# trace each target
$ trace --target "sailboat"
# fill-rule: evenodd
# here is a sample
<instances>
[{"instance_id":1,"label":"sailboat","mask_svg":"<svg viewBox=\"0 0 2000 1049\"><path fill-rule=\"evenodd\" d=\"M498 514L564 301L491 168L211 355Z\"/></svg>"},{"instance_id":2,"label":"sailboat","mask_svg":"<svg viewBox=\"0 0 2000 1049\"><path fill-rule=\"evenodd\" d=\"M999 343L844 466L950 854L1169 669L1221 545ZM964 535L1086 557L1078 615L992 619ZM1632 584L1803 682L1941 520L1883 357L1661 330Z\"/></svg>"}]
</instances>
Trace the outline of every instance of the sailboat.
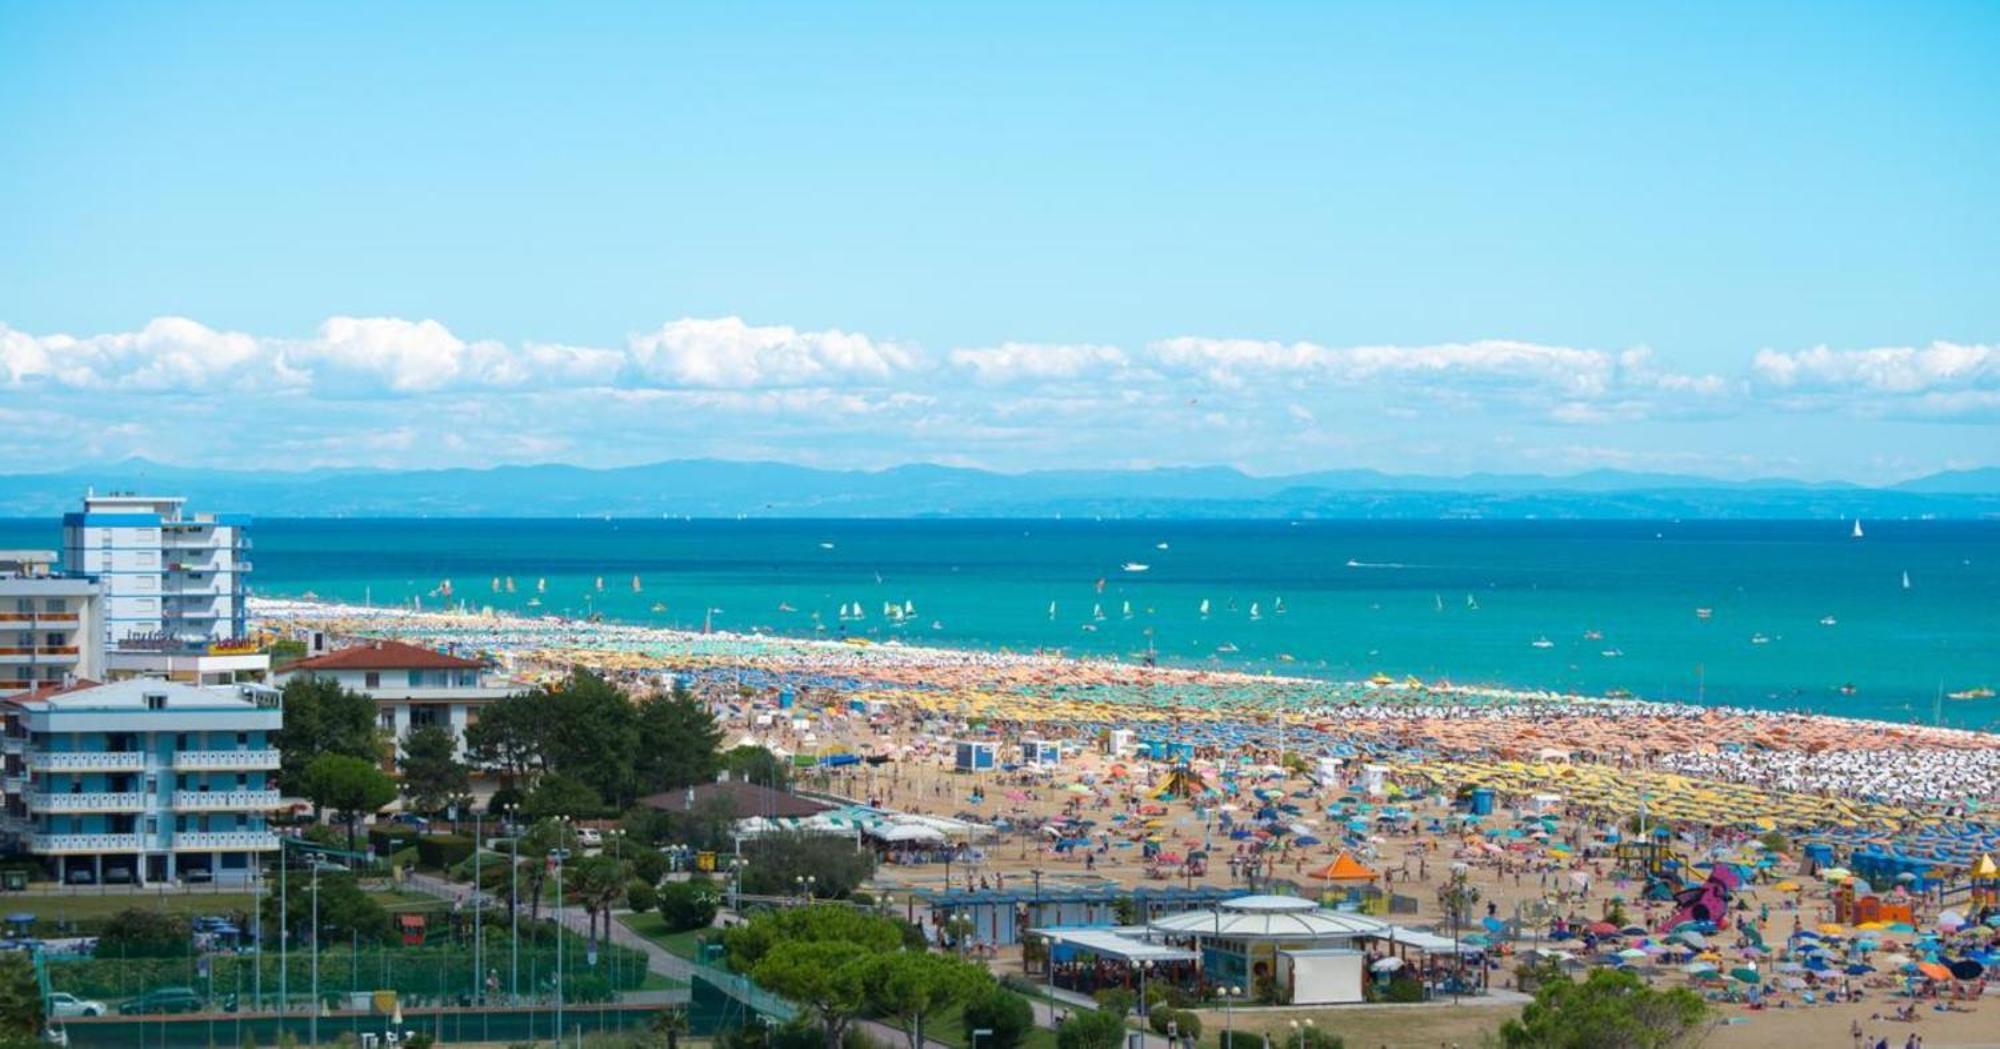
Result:
<instances>
[{"instance_id":1,"label":"sailboat","mask_svg":"<svg viewBox=\"0 0 2000 1049\"><path fill-rule=\"evenodd\" d=\"M906 599L903 606L902 612L905 617L915 618L916 613L916 609L912 600Z\"/></svg>"},{"instance_id":2,"label":"sailboat","mask_svg":"<svg viewBox=\"0 0 2000 1049\"><path fill-rule=\"evenodd\" d=\"M595 577L594 587L596 591L603 592L605 588L604 580L602 576Z\"/></svg>"},{"instance_id":3,"label":"sailboat","mask_svg":"<svg viewBox=\"0 0 2000 1049\"><path fill-rule=\"evenodd\" d=\"M631 578L631 590L636 593L642 592L643 588L640 576L636 574Z\"/></svg>"},{"instance_id":4,"label":"sailboat","mask_svg":"<svg viewBox=\"0 0 2000 1049\"><path fill-rule=\"evenodd\" d=\"M1444 611L1444 603L1443 605L1441 594L1434 594L1436 611L1440 612Z\"/></svg>"},{"instance_id":5,"label":"sailboat","mask_svg":"<svg viewBox=\"0 0 2000 1049\"><path fill-rule=\"evenodd\" d=\"M510 594L516 592L516 585L513 577L509 576L505 578L504 587L506 592Z\"/></svg>"},{"instance_id":6,"label":"sailboat","mask_svg":"<svg viewBox=\"0 0 2000 1049\"><path fill-rule=\"evenodd\" d=\"M1053 601L1049 603L1047 615L1052 622L1056 617L1057 613L1057 603Z\"/></svg>"},{"instance_id":7,"label":"sailboat","mask_svg":"<svg viewBox=\"0 0 2000 1049\"><path fill-rule=\"evenodd\" d=\"M1122 617L1126 619L1132 618L1133 614L1133 609L1128 599L1122 606Z\"/></svg>"},{"instance_id":8,"label":"sailboat","mask_svg":"<svg viewBox=\"0 0 2000 1049\"><path fill-rule=\"evenodd\" d=\"M1281 597L1274 598L1274 614L1278 615L1282 615L1286 613L1286 607Z\"/></svg>"},{"instance_id":9,"label":"sailboat","mask_svg":"<svg viewBox=\"0 0 2000 1049\"><path fill-rule=\"evenodd\" d=\"M1902 574L1901 579L1901 588L1905 590L1911 589L1911 579L1906 569Z\"/></svg>"},{"instance_id":10,"label":"sailboat","mask_svg":"<svg viewBox=\"0 0 2000 1049\"><path fill-rule=\"evenodd\" d=\"M663 613L668 610L668 606L663 602L655 602L651 607L651 611L655 613Z\"/></svg>"},{"instance_id":11,"label":"sailboat","mask_svg":"<svg viewBox=\"0 0 2000 1049\"><path fill-rule=\"evenodd\" d=\"M1253 601L1249 610L1249 618L1254 621L1262 618L1261 610L1258 603Z\"/></svg>"},{"instance_id":12,"label":"sailboat","mask_svg":"<svg viewBox=\"0 0 2000 1049\"><path fill-rule=\"evenodd\" d=\"M1854 521L1851 533L1851 538L1856 539L1862 539L1864 536L1861 520L1857 517Z\"/></svg>"},{"instance_id":13,"label":"sailboat","mask_svg":"<svg viewBox=\"0 0 2000 1049\"><path fill-rule=\"evenodd\" d=\"M1472 594L1468 594L1466 598L1466 603L1468 610L1478 610L1479 607L1476 602Z\"/></svg>"},{"instance_id":14,"label":"sailboat","mask_svg":"<svg viewBox=\"0 0 2000 1049\"><path fill-rule=\"evenodd\" d=\"M1211 605L1209 599L1204 599L1200 602L1199 613L1201 617L1205 618L1210 615Z\"/></svg>"},{"instance_id":15,"label":"sailboat","mask_svg":"<svg viewBox=\"0 0 2000 1049\"><path fill-rule=\"evenodd\" d=\"M491 584L491 590L496 593L500 592L501 588L500 577L493 577Z\"/></svg>"},{"instance_id":16,"label":"sailboat","mask_svg":"<svg viewBox=\"0 0 2000 1049\"><path fill-rule=\"evenodd\" d=\"M1549 649L1554 647L1554 643L1545 637L1539 637L1531 642L1531 647L1539 649Z\"/></svg>"},{"instance_id":17,"label":"sailboat","mask_svg":"<svg viewBox=\"0 0 2000 1049\"><path fill-rule=\"evenodd\" d=\"M1101 604L1094 604L1092 614L1093 621L1104 621L1106 617L1102 608Z\"/></svg>"},{"instance_id":18,"label":"sailboat","mask_svg":"<svg viewBox=\"0 0 2000 1049\"><path fill-rule=\"evenodd\" d=\"M545 593L547 588L546 578L542 577L537 579L536 588L536 593Z\"/></svg>"}]
</instances>

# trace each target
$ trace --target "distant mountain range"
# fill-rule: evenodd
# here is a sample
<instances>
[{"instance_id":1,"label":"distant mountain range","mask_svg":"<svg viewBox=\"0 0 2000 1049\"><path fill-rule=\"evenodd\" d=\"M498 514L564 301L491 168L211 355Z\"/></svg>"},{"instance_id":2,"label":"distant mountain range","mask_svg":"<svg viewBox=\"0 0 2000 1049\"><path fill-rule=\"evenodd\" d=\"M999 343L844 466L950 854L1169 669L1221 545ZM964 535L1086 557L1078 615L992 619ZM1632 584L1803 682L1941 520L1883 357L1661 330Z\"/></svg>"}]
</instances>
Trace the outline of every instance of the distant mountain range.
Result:
<instances>
[{"instance_id":1,"label":"distant mountain range","mask_svg":"<svg viewBox=\"0 0 2000 1049\"><path fill-rule=\"evenodd\" d=\"M1259 478L1228 467L1035 471L1017 474L927 464L875 470L828 470L770 462L683 460L601 469L558 464L434 470L364 469L254 472L196 469L134 459L43 474L0 475L0 516L47 517L75 508L86 489L186 495L193 507L273 516L504 517L633 516L896 517L1048 517L1053 516L1359 518L1795 518L2000 517L2000 467L1943 472L1884 487L1771 479L1731 482L1694 476L1600 470L1564 476L1478 473L1453 478L1348 469Z\"/></svg>"}]
</instances>

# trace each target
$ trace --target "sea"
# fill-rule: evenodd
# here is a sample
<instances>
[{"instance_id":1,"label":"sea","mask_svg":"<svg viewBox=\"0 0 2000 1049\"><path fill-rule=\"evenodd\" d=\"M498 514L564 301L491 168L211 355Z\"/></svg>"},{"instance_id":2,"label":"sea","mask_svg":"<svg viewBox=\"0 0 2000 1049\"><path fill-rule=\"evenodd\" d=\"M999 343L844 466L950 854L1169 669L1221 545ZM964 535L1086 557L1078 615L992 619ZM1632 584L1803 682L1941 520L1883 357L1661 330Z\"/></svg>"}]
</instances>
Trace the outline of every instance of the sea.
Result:
<instances>
[{"instance_id":1,"label":"sea","mask_svg":"<svg viewBox=\"0 0 2000 1049\"><path fill-rule=\"evenodd\" d=\"M1949 699L1949 693L2000 687L2000 521L1867 521L1858 540L1847 521L1157 521L1107 520L259 519L253 532L254 593L433 608L448 604L679 627L1073 654L1353 680L1379 673L1423 680L1804 711L2000 731L2000 699ZM0 520L0 548L59 546L55 521Z\"/></svg>"}]
</instances>

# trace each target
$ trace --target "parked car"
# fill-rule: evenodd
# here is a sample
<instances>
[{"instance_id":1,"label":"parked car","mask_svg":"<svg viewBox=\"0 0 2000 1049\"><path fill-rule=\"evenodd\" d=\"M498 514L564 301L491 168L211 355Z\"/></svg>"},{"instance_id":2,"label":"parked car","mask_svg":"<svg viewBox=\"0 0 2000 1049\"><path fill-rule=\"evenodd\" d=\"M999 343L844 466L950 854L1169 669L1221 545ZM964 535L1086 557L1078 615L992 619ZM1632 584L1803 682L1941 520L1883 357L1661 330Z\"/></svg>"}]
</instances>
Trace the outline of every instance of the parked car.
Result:
<instances>
[{"instance_id":1,"label":"parked car","mask_svg":"<svg viewBox=\"0 0 2000 1049\"><path fill-rule=\"evenodd\" d=\"M95 880L94 873L90 869L79 867L69 869L65 877L66 883L74 885L83 884L94 884Z\"/></svg>"},{"instance_id":2,"label":"parked car","mask_svg":"<svg viewBox=\"0 0 2000 1049\"><path fill-rule=\"evenodd\" d=\"M190 987L164 987L156 989L124 1002L119 1008L119 1013L127 1015L191 1013L201 1011L204 1006L203 999Z\"/></svg>"},{"instance_id":3,"label":"parked car","mask_svg":"<svg viewBox=\"0 0 2000 1049\"><path fill-rule=\"evenodd\" d=\"M602 834L598 829L585 827L577 830L577 838L580 845L589 848L601 847L603 840Z\"/></svg>"},{"instance_id":4,"label":"parked car","mask_svg":"<svg viewBox=\"0 0 2000 1049\"><path fill-rule=\"evenodd\" d=\"M49 1016L59 1018L104 1016L109 1011L103 1002L78 998L68 992L53 992L47 998L47 1009Z\"/></svg>"},{"instance_id":5,"label":"parked car","mask_svg":"<svg viewBox=\"0 0 2000 1049\"><path fill-rule=\"evenodd\" d=\"M106 884L130 884L134 879L133 871L126 867L113 866L105 868L104 879Z\"/></svg>"}]
</instances>

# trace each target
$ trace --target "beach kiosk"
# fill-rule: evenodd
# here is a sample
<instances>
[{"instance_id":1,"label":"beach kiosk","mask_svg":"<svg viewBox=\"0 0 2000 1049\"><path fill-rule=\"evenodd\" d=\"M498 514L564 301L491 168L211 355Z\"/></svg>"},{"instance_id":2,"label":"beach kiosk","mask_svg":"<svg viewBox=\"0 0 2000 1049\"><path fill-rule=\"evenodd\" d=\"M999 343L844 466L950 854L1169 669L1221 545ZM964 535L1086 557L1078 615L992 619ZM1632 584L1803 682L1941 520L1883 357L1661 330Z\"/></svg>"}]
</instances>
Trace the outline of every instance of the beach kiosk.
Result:
<instances>
[{"instance_id":1,"label":"beach kiosk","mask_svg":"<svg viewBox=\"0 0 2000 1049\"><path fill-rule=\"evenodd\" d=\"M971 740L957 742L955 746L955 757L954 770L961 772L973 772L992 771L996 766L996 750L994 742Z\"/></svg>"},{"instance_id":2,"label":"beach kiosk","mask_svg":"<svg viewBox=\"0 0 2000 1049\"><path fill-rule=\"evenodd\" d=\"M1372 796L1384 796L1387 792L1386 778L1390 770L1386 765L1370 763L1363 766L1361 781L1363 793Z\"/></svg>"},{"instance_id":3,"label":"beach kiosk","mask_svg":"<svg viewBox=\"0 0 2000 1049\"><path fill-rule=\"evenodd\" d=\"M1062 758L1062 746L1059 742L1026 737L1021 743L1021 759L1023 765L1034 768L1046 768L1060 765Z\"/></svg>"},{"instance_id":4,"label":"beach kiosk","mask_svg":"<svg viewBox=\"0 0 2000 1049\"><path fill-rule=\"evenodd\" d=\"M1125 756L1133 747L1136 734L1132 729L1111 729L1106 733L1107 748L1106 753L1113 758Z\"/></svg>"}]
</instances>

